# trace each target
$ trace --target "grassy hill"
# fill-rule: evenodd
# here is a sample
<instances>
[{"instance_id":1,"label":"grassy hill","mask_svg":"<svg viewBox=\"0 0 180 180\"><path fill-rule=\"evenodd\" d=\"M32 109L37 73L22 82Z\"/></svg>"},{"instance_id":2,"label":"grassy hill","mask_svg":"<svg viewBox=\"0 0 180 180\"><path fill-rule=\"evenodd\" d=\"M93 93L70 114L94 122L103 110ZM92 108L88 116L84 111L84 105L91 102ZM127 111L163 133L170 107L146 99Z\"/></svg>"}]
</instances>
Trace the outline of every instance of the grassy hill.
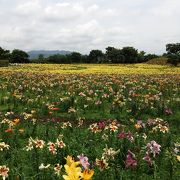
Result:
<instances>
[{"instance_id":1,"label":"grassy hill","mask_svg":"<svg viewBox=\"0 0 180 180\"><path fill-rule=\"evenodd\" d=\"M145 63L150 64L162 65L166 65L167 63L168 58L164 57L160 57L152 59Z\"/></svg>"}]
</instances>

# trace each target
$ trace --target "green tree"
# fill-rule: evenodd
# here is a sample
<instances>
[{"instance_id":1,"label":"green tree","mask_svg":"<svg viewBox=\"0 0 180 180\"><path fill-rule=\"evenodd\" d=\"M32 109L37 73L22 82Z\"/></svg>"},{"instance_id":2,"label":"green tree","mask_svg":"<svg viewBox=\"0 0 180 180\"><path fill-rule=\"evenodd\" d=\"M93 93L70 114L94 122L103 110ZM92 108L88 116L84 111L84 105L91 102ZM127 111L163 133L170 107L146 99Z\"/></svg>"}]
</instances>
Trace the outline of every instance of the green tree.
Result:
<instances>
[{"instance_id":1,"label":"green tree","mask_svg":"<svg viewBox=\"0 0 180 180\"><path fill-rule=\"evenodd\" d=\"M88 55L82 55L81 58L81 62L84 63L89 63Z\"/></svg>"},{"instance_id":2,"label":"green tree","mask_svg":"<svg viewBox=\"0 0 180 180\"><path fill-rule=\"evenodd\" d=\"M30 56L24 51L17 49L16 49L12 51L11 56L10 62L13 63L28 63L29 61L28 57Z\"/></svg>"},{"instance_id":3,"label":"green tree","mask_svg":"<svg viewBox=\"0 0 180 180\"><path fill-rule=\"evenodd\" d=\"M144 56L146 62L147 61L148 61L155 58L158 58L159 56L155 54L148 54Z\"/></svg>"},{"instance_id":4,"label":"green tree","mask_svg":"<svg viewBox=\"0 0 180 180\"><path fill-rule=\"evenodd\" d=\"M70 58L70 62L75 63L80 63L81 61L81 54L78 52L72 52L68 57Z\"/></svg>"},{"instance_id":5,"label":"green tree","mask_svg":"<svg viewBox=\"0 0 180 180\"><path fill-rule=\"evenodd\" d=\"M91 50L89 56L88 57L89 63L99 63L103 61L104 55L102 51L100 50Z\"/></svg>"},{"instance_id":6,"label":"green tree","mask_svg":"<svg viewBox=\"0 0 180 180\"><path fill-rule=\"evenodd\" d=\"M121 51L125 58L125 63L137 63L138 59L138 51L133 47L123 47Z\"/></svg>"},{"instance_id":7,"label":"green tree","mask_svg":"<svg viewBox=\"0 0 180 180\"><path fill-rule=\"evenodd\" d=\"M0 48L0 60L6 60L10 58L10 51L8 50L6 50L1 47Z\"/></svg>"},{"instance_id":8,"label":"green tree","mask_svg":"<svg viewBox=\"0 0 180 180\"><path fill-rule=\"evenodd\" d=\"M175 55L180 54L180 43L170 43L172 44L167 44L166 46L166 50L168 54L177 54Z\"/></svg>"},{"instance_id":9,"label":"green tree","mask_svg":"<svg viewBox=\"0 0 180 180\"><path fill-rule=\"evenodd\" d=\"M69 60L67 56L66 55L56 54L48 57L48 61L49 63L53 63L62 64L69 63L69 61L67 60Z\"/></svg>"},{"instance_id":10,"label":"green tree","mask_svg":"<svg viewBox=\"0 0 180 180\"><path fill-rule=\"evenodd\" d=\"M174 65L175 66L177 66L180 62L180 43L174 43L170 44L167 44L166 47L167 55L168 59L168 63L170 63Z\"/></svg>"},{"instance_id":11,"label":"green tree","mask_svg":"<svg viewBox=\"0 0 180 180\"><path fill-rule=\"evenodd\" d=\"M125 59L125 58L121 50L119 49L117 49L113 47L107 47L106 50L106 56L109 61L113 63L124 63Z\"/></svg>"},{"instance_id":12,"label":"green tree","mask_svg":"<svg viewBox=\"0 0 180 180\"><path fill-rule=\"evenodd\" d=\"M117 50L113 47L110 47L110 46L106 48L106 56L109 61L110 61L115 58L114 55L114 51Z\"/></svg>"}]
</instances>

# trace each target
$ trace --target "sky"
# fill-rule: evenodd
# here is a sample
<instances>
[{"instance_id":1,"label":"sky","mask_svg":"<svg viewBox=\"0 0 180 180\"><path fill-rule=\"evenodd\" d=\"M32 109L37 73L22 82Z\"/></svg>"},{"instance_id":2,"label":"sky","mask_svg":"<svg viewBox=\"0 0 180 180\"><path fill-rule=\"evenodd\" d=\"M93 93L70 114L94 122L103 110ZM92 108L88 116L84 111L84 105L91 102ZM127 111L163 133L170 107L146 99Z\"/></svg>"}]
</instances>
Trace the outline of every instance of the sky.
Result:
<instances>
[{"instance_id":1,"label":"sky","mask_svg":"<svg viewBox=\"0 0 180 180\"><path fill-rule=\"evenodd\" d=\"M111 46L118 48L121 48L127 46L132 46L141 51L143 50L148 53L152 53L161 54L165 52L165 45L168 43L173 43L180 42L180 0L27 0L0 0L0 46L6 49L21 49L26 51L33 50L64 50L77 51L87 55L91 49L100 49L104 51L106 47Z\"/></svg>"}]
</instances>

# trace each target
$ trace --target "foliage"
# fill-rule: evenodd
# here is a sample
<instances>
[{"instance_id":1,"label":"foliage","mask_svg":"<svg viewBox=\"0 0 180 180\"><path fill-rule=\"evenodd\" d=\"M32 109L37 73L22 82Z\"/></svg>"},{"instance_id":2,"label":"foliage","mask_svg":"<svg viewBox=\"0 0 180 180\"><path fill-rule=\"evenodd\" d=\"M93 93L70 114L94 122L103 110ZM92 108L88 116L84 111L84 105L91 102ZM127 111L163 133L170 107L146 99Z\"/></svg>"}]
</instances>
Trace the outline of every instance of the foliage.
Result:
<instances>
[{"instance_id":1,"label":"foliage","mask_svg":"<svg viewBox=\"0 0 180 180\"><path fill-rule=\"evenodd\" d=\"M161 57L155 54L148 54L144 56L144 62L146 62L152 59L154 59L159 57Z\"/></svg>"},{"instance_id":2,"label":"foliage","mask_svg":"<svg viewBox=\"0 0 180 180\"><path fill-rule=\"evenodd\" d=\"M71 63L80 63L81 61L81 54L78 52L73 52L69 55L67 55Z\"/></svg>"},{"instance_id":3,"label":"foliage","mask_svg":"<svg viewBox=\"0 0 180 180\"><path fill-rule=\"evenodd\" d=\"M170 63L174 65L175 66L179 65L177 64L180 63L180 43L174 43L172 44L167 44L166 47L167 55L168 59L168 63Z\"/></svg>"},{"instance_id":4,"label":"foliage","mask_svg":"<svg viewBox=\"0 0 180 180\"><path fill-rule=\"evenodd\" d=\"M10 51L8 50L6 50L0 47L0 60L6 60L10 58Z\"/></svg>"},{"instance_id":5,"label":"foliage","mask_svg":"<svg viewBox=\"0 0 180 180\"><path fill-rule=\"evenodd\" d=\"M180 62L180 54L170 54L166 57L168 57L168 63L170 63L175 66L177 66Z\"/></svg>"},{"instance_id":6,"label":"foliage","mask_svg":"<svg viewBox=\"0 0 180 180\"><path fill-rule=\"evenodd\" d=\"M170 43L172 44L167 44L166 46L166 50L168 54L180 54L180 43Z\"/></svg>"},{"instance_id":7,"label":"foliage","mask_svg":"<svg viewBox=\"0 0 180 180\"><path fill-rule=\"evenodd\" d=\"M131 47L124 47L123 49L122 47L122 51L121 49L123 56L124 54L125 59L125 63L136 63L138 60L138 52L135 48Z\"/></svg>"},{"instance_id":8,"label":"foliage","mask_svg":"<svg viewBox=\"0 0 180 180\"><path fill-rule=\"evenodd\" d=\"M12 51L10 61L12 63L28 63L29 62L28 58L28 54L26 52L21 50L16 49Z\"/></svg>"},{"instance_id":9,"label":"foliage","mask_svg":"<svg viewBox=\"0 0 180 180\"><path fill-rule=\"evenodd\" d=\"M106 55L108 60L111 60L109 61L116 64L117 63L124 63L125 61L125 57L121 50L117 49L113 47L107 47L106 50Z\"/></svg>"},{"instance_id":10,"label":"foliage","mask_svg":"<svg viewBox=\"0 0 180 180\"><path fill-rule=\"evenodd\" d=\"M91 50L88 57L88 62L91 63L98 63L103 62L104 58L104 55L102 51L100 50Z\"/></svg>"},{"instance_id":11,"label":"foliage","mask_svg":"<svg viewBox=\"0 0 180 180\"><path fill-rule=\"evenodd\" d=\"M57 55L53 55L47 58L47 61L50 63L62 64L65 63L70 63L70 62L67 56L58 54Z\"/></svg>"}]
</instances>

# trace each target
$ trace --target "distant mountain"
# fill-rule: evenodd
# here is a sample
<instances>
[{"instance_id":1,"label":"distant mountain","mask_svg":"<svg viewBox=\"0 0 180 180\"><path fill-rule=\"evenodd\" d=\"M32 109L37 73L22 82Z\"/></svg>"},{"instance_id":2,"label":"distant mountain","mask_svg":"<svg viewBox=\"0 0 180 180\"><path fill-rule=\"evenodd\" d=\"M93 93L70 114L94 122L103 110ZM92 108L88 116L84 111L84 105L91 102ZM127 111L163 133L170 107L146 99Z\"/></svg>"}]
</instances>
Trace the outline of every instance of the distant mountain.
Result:
<instances>
[{"instance_id":1,"label":"distant mountain","mask_svg":"<svg viewBox=\"0 0 180 180\"><path fill-rule=\"evenodd\" d=\"M46 58L52 55L58 54L67 55L65 54L70 54L73 52L62 50L34 50L27 52L28 54L30 59L34 59L39 58L37 57L41 54L44 55L45 59Z\"/></svg>"}]
</instances>

